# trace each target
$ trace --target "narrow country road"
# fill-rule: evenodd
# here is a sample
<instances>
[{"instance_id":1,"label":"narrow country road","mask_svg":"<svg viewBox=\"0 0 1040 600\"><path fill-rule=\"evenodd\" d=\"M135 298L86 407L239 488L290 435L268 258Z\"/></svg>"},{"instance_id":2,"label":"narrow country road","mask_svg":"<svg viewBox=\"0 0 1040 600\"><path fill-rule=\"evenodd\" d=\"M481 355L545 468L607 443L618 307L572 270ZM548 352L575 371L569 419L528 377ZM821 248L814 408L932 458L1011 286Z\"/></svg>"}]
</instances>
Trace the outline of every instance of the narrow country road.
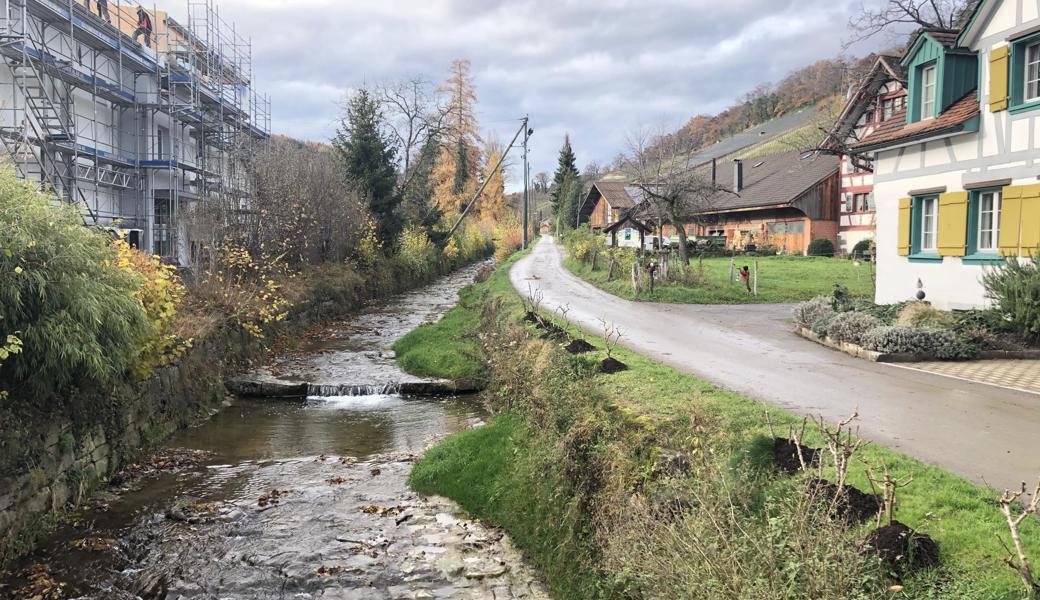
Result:
<instances>
[{"instance_id":1,"label":"narrow country road","mask_svg":"<svg viewBox=\"0 0 1040 600\"><path fill-rule=\"evenodd\" d=\"M796 336L789 321L791 305L710 306L633 303L608 294L570 274L562 265L562 251L551 238L543 238L531 253L513 267L510 276L514 286L525 296L533 289L544 294L543 307L550 309L569 303L569 318L591 333L599 331L601 318L618 326L624 333L622 344L642 354L723 387L799 414L822 415L832 422L846 418L858 407L861 415L860 432L866 438L964 476L1000 488L1015 487L1040 475L1040 454L1035 445L1040 433L1040 396L864 361L830 350Z\"/></svg>"}]
</instances>

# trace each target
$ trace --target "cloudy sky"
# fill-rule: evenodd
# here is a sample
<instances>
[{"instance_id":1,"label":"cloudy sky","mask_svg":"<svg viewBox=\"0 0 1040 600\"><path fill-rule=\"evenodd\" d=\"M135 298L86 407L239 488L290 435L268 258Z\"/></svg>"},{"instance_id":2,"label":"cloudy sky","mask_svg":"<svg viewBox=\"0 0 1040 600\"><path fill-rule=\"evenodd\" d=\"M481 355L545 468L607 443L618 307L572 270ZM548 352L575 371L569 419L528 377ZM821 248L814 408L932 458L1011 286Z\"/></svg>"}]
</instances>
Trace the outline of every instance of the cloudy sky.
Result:
<instances>
[{"instance_id":1,"label":"cloudy sky","mask_svg":"<svg viewBox=\"0 0 1040 600\"><path fill-rule=\"evenodd\" d=\"M565 132L572 136L580 167L590 161L608 162L625 148L626 136L642 128L677 127L694 114L718 112L761 82L775 82L791 70L840 53L848 19L860 0L218 0L222 17L236 21L239 31L253 38L256 84L273 95L275 132L311 140L328 140L334 132L342 98L349 90L363 84L421 75L439 84L453 58L470 58L480 99L479 116L486 131L505 141L511 138L517 118L529 113L536 133L532 141L532 172L551 171ZM850 49L853 54L865 54L871 46ZM181 0L168 0L175 16Z\"/></svg>"}]
</instances>

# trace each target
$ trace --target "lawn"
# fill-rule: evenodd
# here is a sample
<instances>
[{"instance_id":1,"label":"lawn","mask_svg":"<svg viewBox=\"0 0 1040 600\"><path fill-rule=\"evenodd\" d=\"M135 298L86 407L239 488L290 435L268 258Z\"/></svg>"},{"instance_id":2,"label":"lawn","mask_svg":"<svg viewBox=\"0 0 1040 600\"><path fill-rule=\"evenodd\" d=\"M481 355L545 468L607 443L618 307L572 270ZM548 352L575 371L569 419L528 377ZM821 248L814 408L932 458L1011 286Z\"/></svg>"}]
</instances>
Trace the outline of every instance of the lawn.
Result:
<instances>
[{"instance_id":1,"label":"lawn","mask_svg":"<svg viewBox=\"0 0 1040 600\"><path fill-rule=\"evenodd\" d=\"M572 560L583 555L583 549L569 546L561 513L573 507L555 506L560 493L535 474L522 472L522 457L533 451L527 416L515 412L498 415L486 428L455 435L429 452L416 466L410 483L419 491L450 496L475 516L505 528L544 571L553 588L587 589L598 585L589 574L568 573ZM913 483L899 492L895 518L939 541L943 568L907 580L903 598L962 598L1004 600L1022 598L1020 580L1002 561L1007 556L1002 539L1010 544L1007 527L994 502L999 493L880 445L869 445L859 454L850 472L850 483L863 490L870 490L863 462L887 465L896 478L913 477ZM711 416L720 423L714 442L718 449L739 457L750 450L755 440L767 434L766 413L780 436L801 420L793 414L717 387L620 347L613 354L631 369L614 375L597 375L587 381L588 394L601 395L616 407L611 418L628 419L662 432L682 425L692 411ZM495 298L504 303L510 320L523 315L519 297L509 283L508 270L515 258L498 270L489 281L468 289L458 312L445 318L442 334L417 337L410 352L448 352L462 342L466 364L483 364L475 340L481 307ZM1033 518L1022 526L1027 548L1035 562L1040 555L1040 522ZM428 375L451 376L455 363L446 360L447 370L438 373L434 363ZM598 357L603 358L603 341L591 335L584 337L597 348ZM815 264L815 260L777 259L777 263ZM811 431L805 442L820 447L822 439ZM834 267L833 261L819 261L823 265ZM540 390L544 382L530 382ZM558 597L583 597L563 593ZM872 526L863 524L863 535Z\"/></svg>"},{"instance_id":2,"label":"lawn","mask_svg":"<svg viewBox=\"0 0 1040 600\"><path fill-rule=\"evenodd\" d=\"M749 295L737 276L735 282L730 281L730 258L706 258L702 262L695 259L692 264L693 271L702 270L703 282L695 286L672 283L657 286L652 298L645 289L637 298L633 291L630 274L626 271L609 282L605 259L599 259L596 271L592 271L589 265L569 258L565 258L565 266L574 274L600 288L617 296L631 300L694 304L796 303L831 293L836 284L844 285L855 296L872 296L874 289L872 264L844 259L817 257L771 257L737 257L734 265L736 271L746 265L753 271L756 260L759 267L758 295Z\"/></svg>"}]
</instances>

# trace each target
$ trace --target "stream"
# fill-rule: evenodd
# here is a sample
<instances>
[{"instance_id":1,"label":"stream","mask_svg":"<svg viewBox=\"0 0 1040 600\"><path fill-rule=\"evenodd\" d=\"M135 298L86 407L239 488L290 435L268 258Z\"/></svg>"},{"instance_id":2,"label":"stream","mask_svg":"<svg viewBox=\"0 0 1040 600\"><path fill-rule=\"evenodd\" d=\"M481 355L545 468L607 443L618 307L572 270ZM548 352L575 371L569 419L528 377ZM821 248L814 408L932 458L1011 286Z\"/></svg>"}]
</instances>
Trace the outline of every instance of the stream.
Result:
<instances>
[{"instance_id":1,"label":"stream","mask_svg":"<svg viewBox=\"0 0 1040 600\"><path fill-rule=\"evenodd\" d=\"M418 325L439 319L457 300L457 291L472 281L478 266L445 277L431 285L393 298L305 336L261 370L261 375L315 383L310 389L331 392L300 399L265 400L236 397L206 423L175 435L158 457L142 465L143 475L116 482L46 541L35 554L15 564L0 579L0 597L110 599L341 599L454 598L464 599L549 598L542 583L502 532L467 518L452 501L422 497L409 490L406 481L414 461L438 438L482 424L486 414L474 397L418 398L390 393L400 381L416 381L396 369L390 349L394 341Z\"/></svg>"}]
</instances>

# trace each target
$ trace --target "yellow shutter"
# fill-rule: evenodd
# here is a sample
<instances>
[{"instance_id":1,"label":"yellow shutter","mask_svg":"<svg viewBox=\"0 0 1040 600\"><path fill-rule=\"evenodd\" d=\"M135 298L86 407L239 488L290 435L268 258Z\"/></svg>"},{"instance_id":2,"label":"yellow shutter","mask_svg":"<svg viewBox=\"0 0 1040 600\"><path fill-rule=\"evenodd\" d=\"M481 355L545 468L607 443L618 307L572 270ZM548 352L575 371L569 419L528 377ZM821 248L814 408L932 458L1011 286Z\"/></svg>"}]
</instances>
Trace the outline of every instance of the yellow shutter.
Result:
<instances>
[{"instance_id":1,"label":"yellow shutter","mask_svg":"<svg viewBox=\"0 0 1040 600\"><path fill-rule=\"evenodd\" d=\"M909 198L903 198L899 200L898 225L898 254L901 256L909 256L911 252L911 232L912 200Z\"/></svg>"},{"instance_id":2,"label":"yellow shutter","mask_svg":"<svg viewBox=\"0 0 1040 600\"><path fill-rule=\"evenodd\" d=\"M1008 106L1009 46L1004 46L991 51L989 59L990 79L989 101L991 113L1006 110Z\"/></svg>"},{"instance_id":3,"label":"yellow shutter","mask_svg":"<svg viewBox=\"0 0 1040 600\"><path fill-rule=\"evenodd\" d=\"M967 252L968 192L952 192L940 195L939 202L937 248L940 256L965 256Z\"/></svg>"},{"instance_id":4,"label":"yellow shutter","mask_svg":"<svg viewBox=\"0 0 1040 600\"><path fill-rule=\"evenodd\" d=\"M999 241L1000 252L1005 256L1018 256L1022 218L1022 198L1023 186L1009 186L1002 189Z\"/></svg>"},{"instance_id":5,"label":"yellow shutter","mask_svg":"<svg viewBox=\"0 0 1040 600\"><path fill-rule=\"evenodd\" d=\"M1022 186L1021 203L1021 235L1020 244L1022 253L1027 256L1034 256L1040 248L1040 184Z\"/></svg>"}]
</instances>

